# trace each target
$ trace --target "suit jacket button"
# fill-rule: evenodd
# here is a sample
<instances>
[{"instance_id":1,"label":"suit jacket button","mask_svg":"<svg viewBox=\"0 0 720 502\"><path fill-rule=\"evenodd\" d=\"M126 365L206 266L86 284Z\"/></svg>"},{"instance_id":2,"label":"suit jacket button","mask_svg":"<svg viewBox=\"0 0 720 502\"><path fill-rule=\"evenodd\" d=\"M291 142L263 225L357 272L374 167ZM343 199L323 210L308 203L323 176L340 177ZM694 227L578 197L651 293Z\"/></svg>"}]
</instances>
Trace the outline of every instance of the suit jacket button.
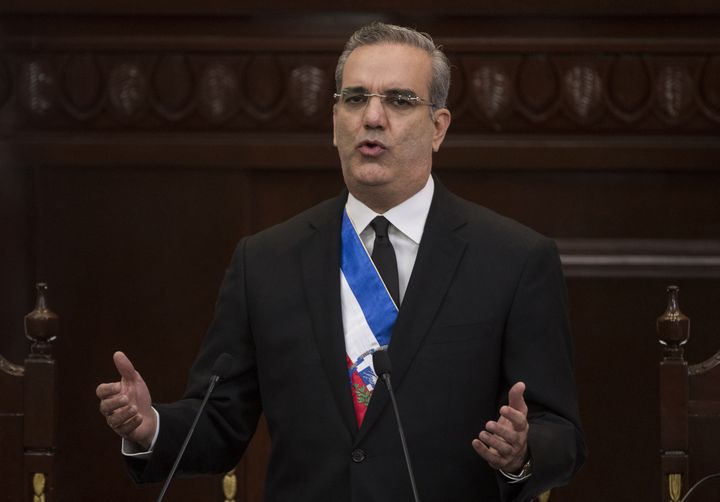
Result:
<instances>
[{"instance_id":1,"label":"suit jacket button","mask_svg":"<svg viewBox=\"0 0 720 502\"><path fill-rule=\"evenodd\" d=\"M352 461L356 463L360 463L364 461L366 458L366 452L363 450L358 448L358 449L353 450L351 455Z\"/></svg>"}]
</instances>

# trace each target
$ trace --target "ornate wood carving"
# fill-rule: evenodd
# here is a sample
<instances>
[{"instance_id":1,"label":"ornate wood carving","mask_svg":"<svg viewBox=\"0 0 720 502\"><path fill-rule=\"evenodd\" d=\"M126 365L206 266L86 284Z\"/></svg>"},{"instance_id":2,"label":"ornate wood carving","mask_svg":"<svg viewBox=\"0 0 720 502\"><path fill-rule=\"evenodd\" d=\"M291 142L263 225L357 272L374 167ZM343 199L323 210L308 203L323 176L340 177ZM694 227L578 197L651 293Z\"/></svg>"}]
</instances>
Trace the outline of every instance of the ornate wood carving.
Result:
<instances>
[{"instance_id":1,"label":"ornate wood carving","mask_svg":"<svg viewBox=\"0 0 720 502\"><path fill-rule=\"evenodd\" d=\"M46 283L38 283L36 286L37 296L36 305L33 311L25 316L25 336L32 342L29 360L40 359L52 361L52 342L57 338L59 320L57 315L48 308L45 294L48 288Z\"/></svg>"},{"instance_id":2,"label":"ornate wood carving","mask_svg":"<svg viewBox=\"0 0 720 502\"><path fill-rule=\"evenodd\" d=\"M222 62L212 62L204 69L200 79L199 99L199 111L210 123L215 124L222 123L236 112L239 106L238 78L232 68Z\"/></svg>"},{"instance_id":3,"label":"ornate wood carving","mask_svg":"<svg viewBox=\"0 0 720 502\"><path fill-rule=\"evenodd\" d=\"M0 354L0 372L13 376L23 377L25 370L23 366L14 364L8 360Z\"/></svg>"},{"instance_id":4,"label":"ornate wood carving","mask_svg":"<svg viewBox=\"0 0 720 502\"><path fill-rule=\"evenodd\" d=\"M30 121L34 130L57 130L81 126L105 130L132 128L145 131L173 124L182 129L194 130L198 127L255 130L260 123L264 129L303 132L308 124L327 127L326 115L331 107L336 51L326 51L310 63L302 47L291 53L272 52L257 54L239 50L226 54L207 52L146 50L122 58L113 53L92 51L89 47L62 53L49 52L15 53L0 60L0 114L10 114L9 127ZM453 130L464 132L565 133L571 131L656 134L666 132L716 133L720 128L720 54L690 52L661 56L661 49L639 52L588 52L579 48L567 52L524 52L499 56L478 45L473 51L458 53L448 49L455 69L449 102L454 115ZM9 56L18 64L7 65Z\"/></svg>"},{"instance_id":5,"label":"ornate wood carving","mask_svg":"<svg viewBox=\"0 0 720 502\"><path fill-rule=\"evenodd\" d=\"M34 116L44 116L55 106L57 87L57 83L54 73L46 60L32 56L22 62L18 72L15 76L18 82L18 100L24 107L26 112Z\"/></svg>"},{"instance_id":6,"label":"ornate wood carving","mask_svg":"<svg viewBox=\"0 0 720 502\"><path fill-rule=\"evenodd\" d=\"M305 120L311 122L318 119L320 112L325 111L330 107L324 105L327 101L327 97L333 88L330 81L330 77L323 69L313 65L303 65L293 69L290 74L290 100L294 112L300 115L300 120Z\"/></svg>"},{"instance_id":7,"label":"ornate wood carving","mask_svg":"<svg viewBox=\"0 0 720 502\"><path fill-rule=\"evenodd\" d=\"M714 355L702 362L697 364L691 365L688 368L688 374L692 376L704 373L714 368L720 364L720 350L714 354Z\"/></svg>"},{"instance_id":8,"label":"ornate wood carving","mask_svg":"<svg viewBox=\"0 0 720 502\"><path fill-rule=\"evenodd\" d=\"M129 122L138 117L146 107L148 99L149 88L145 72L138 62L124 62L114 66L110 72L108 83L109 102L112 115L124 122Z\"/></svg>"}]
</instances>

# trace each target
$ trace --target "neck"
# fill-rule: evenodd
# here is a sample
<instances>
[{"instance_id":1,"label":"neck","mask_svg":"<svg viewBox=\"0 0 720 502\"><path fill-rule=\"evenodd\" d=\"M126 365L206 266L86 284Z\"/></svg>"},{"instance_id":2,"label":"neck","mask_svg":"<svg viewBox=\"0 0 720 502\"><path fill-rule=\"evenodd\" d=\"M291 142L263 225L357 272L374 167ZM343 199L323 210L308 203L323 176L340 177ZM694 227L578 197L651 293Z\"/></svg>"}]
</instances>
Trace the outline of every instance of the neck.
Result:
<instances>
[{"instance_id":1,"label":"neck","mask_svg":"<svg viewBox=\"0 0 720 502\"><path fill-rule=\"evenodd\" d=\"M415 187L407 187L408 189L401 192L395 191L387 192L383 190L383 187L377 186L356 186L351 189L348 187L353 196L373 211L379 214L383 214L389 210L401 204L415 195L426 186L427 180L425 182Z\"/></svg>"},{"instance_id":2,"label":"neck","mask_svg":"<svg viewBox=\"0 0 720 502\"><path fill-rule=\"evenodd\" d=\"M403 202L403 200L398 200L397 202L390 200L386 200L383 198L379 198L368 196L365 194L359 194L353 191L353 195L361 202L376 213L383 214L389 210Z\"/></svg>"},{"instance_id":3,"label":"neck","mask_svg":"<svg viewBox=\"0 0 720 502\"><path fill-rule=\"evenodd\" d=\"M397 206L414 195L417 191L407 196L401 196L389 197L379 193L375 190L369 189L371 190L360 191L354 190L351 192L354 197L378 214L383 214L389 210Z\"/></svg>"}]
</instances>

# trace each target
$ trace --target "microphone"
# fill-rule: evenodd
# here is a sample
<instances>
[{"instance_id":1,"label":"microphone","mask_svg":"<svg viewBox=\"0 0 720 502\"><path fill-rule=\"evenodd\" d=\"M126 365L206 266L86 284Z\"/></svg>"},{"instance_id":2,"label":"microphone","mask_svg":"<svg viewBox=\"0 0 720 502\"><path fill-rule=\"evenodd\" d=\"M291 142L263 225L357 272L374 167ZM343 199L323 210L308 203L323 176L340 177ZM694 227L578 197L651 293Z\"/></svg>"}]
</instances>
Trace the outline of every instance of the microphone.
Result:
<instances>
[{"instance_id":1,"label":"microphone","mask_svg":"<svg viewBox=\"0 0 720 502\"><path fill-rule=\"evenodd\" d=\"M391 364L389 356L386 350L381 350L373 352L373 365L375 373L382 379L388 389L397 423L400 437L408 471L415 502L420 502L412 467L404 432L401 422L395 395L392 388L390 375L391 371Z\"/></svg>"},{"instance_id":2,"label":"microphone","mask_svg":"<svg viewBox=\"0 0 720 502\"><path fill-rule=\"evenodd\" d=\"M222 353L216 360L211 371L211 375L208 388L183 443L172 468L156 501L161 502L166 492L171 481L197 425L201 414L214 388L218 381L226 377L233 365L234 359L229 353Z\"/></svg>"},{"instance_id":3,"label":"microphone","mask_svg":"<svg viewBox=\"0 0 720 502\"><path fill-rule=\"evenodd\" d=\"M701 485L705 483L705 482L709 480L720 476L720 472L712 474L706 476L692 486L685 495L679 502L686 502L694 491Z\"/></svg>"}]
</instances>

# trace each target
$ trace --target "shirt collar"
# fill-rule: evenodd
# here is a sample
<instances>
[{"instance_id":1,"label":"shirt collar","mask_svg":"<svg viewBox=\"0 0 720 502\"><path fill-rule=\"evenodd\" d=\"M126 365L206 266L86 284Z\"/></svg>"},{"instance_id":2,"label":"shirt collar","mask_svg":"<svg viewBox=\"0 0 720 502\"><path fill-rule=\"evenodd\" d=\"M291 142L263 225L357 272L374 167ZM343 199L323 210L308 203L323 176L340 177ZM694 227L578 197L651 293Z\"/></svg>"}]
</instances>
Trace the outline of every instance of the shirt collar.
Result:
<instances>
[{"instance_id":1,"label":"shirt collar","mask_svg":"<svg viewBox=\"0 0 720 502\"><path fill-rule=\"evenodd\" d=\"M417 244L419 244L421 239L434 192L434 184L433 177L429 176L426 184L421 190L405 201L382 214L393 226ZM346 205L347 215L353 223L358 233L362 232L378 214L357 199L349 193Z\"/></svg>"}]
</instances>

